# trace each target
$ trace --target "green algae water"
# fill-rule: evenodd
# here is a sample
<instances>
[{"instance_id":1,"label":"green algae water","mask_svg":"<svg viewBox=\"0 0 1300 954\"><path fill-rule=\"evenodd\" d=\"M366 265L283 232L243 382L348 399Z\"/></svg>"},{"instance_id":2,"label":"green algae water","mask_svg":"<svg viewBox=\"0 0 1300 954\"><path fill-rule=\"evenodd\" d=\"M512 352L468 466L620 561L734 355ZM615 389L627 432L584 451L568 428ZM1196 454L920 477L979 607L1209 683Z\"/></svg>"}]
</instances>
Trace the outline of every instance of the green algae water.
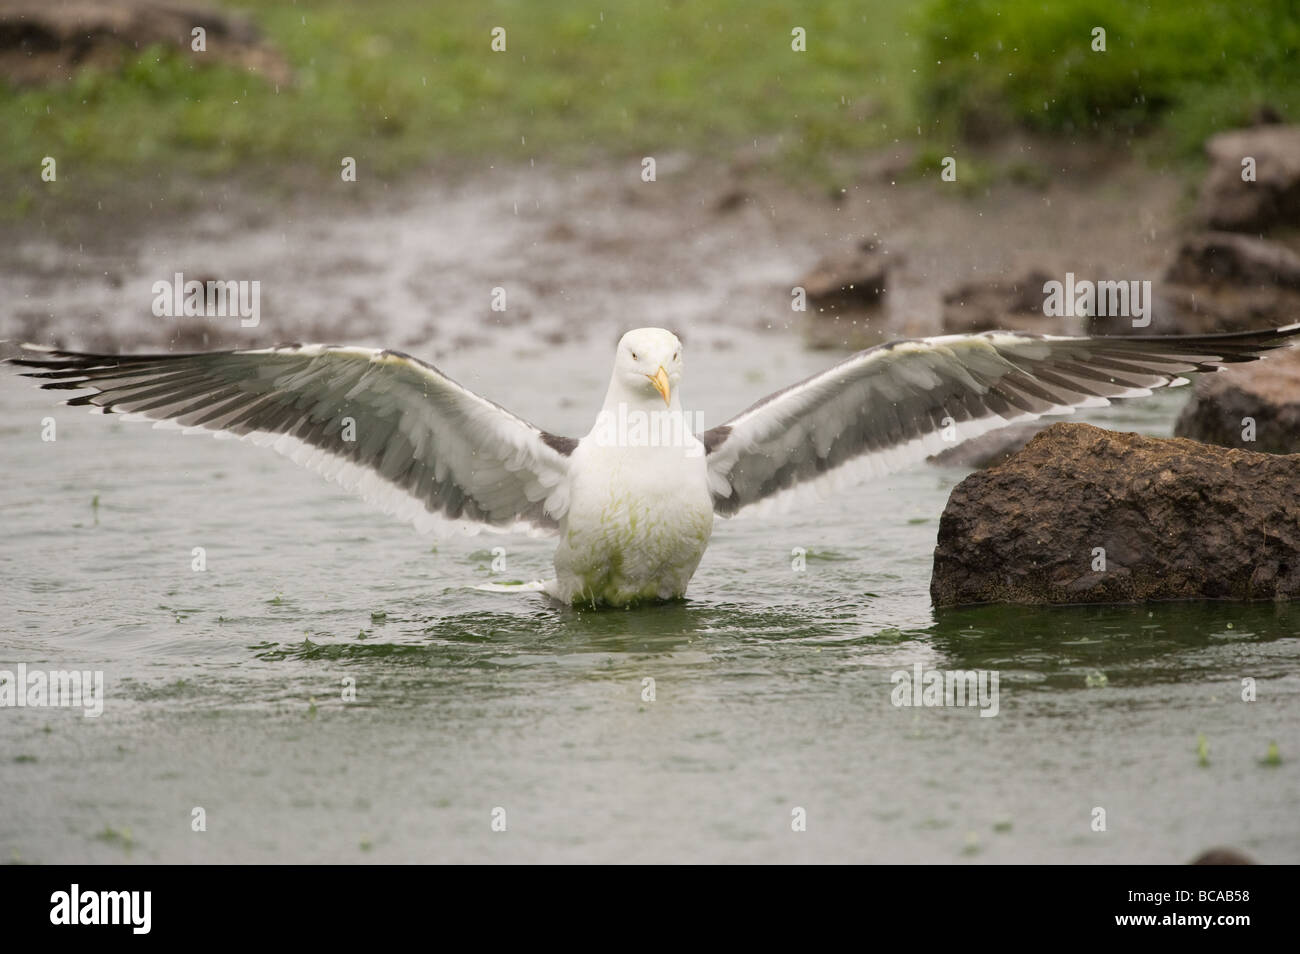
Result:
<instances>
[{"instance_id":1,"label":"green algae water","mask_svg":"<svg viewBox=\"0 0 1300 954\"><path fill-rule=\"evenodd\" d=\"M939 514L963 471L922 466L789 513L719 522L686 602L628 610L577 612L516 584L549 577L553 540L506 535L429 539L265 449L65 409L8 372L0 378L0 668L103 670L104 714L91 719L75 708L0 708L0 857L25 862L805 861L1183 863L1213 845L1230 845L1264 862L1300 862L1300 606L1213 603L1033 608L989 606L935 613L927 589ZM508 351L479 346L443 354L408 346L472 388L554 432L578 436L590 426L604 390L611 344L597 339ZM836 357L798 352L788 336L753 333L728 350L690 344L683 399L712 425ZM894 706L896 673L925 669L999 672L997 717L972 707ZM1172 391L1081 417L1102 426L1166 435L1187 392ZM43 418L55 418L57 441L41 441Z\"/></svg>"}]
</instances>

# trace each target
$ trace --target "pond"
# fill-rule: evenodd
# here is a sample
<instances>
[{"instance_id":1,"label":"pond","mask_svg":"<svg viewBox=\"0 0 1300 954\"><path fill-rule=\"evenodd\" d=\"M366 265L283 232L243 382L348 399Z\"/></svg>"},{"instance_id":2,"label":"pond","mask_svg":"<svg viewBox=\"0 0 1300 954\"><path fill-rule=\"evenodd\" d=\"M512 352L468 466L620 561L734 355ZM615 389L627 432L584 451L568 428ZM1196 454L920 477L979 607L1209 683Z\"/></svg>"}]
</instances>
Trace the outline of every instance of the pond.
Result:
<instances>
[{"instance_id":1,"label":"pond","mask_svg":"<svg viewBox=\"0 0 1300 954\"><path fill-rule=\"evenodd\" d=\"M426 538L264 448L167 432L62 406L6 371L1 380L0 668L91 669L105 673L104 714L91 719L74 709L0 709L0 850L6 859L36 862L782 861L1179 863L1222 843L1270 863L1300 861L1296 808L1300 787L1300 610L1285 605L1177 604L1041 608L983 607L935 613L927 592L938 518L961 471L924 465L790 513L720 522L685 603L589 613L556 606L537 593L478 590L484 583L547 578L553 541L512 536ZM582 435L604 394L613 338L420 352L462 382L558 434ZM688 346L684 401L711 425L835 358L800 350L793 335L735 333L736 347ZM986 719L976 707L894 706L895 673L926 669L998 672L998 714ZM1168 435L1185 390L1079 416L1102 426ZM56 418L57 441L40 440L44 417ZM1243 701L1243 679L1254 679L1256 701Z\"/></svg>"}]
</instances>

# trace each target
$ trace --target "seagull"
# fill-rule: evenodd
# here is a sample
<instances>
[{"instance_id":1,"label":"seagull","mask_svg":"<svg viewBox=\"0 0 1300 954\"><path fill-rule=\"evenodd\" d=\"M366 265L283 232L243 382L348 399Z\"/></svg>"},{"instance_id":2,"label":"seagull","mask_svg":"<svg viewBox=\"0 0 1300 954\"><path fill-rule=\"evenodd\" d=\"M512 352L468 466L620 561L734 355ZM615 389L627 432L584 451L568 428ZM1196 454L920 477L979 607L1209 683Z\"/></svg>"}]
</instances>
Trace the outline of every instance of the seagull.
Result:
<instances>
[{"instance_id":1,"label":"seagull","mask_svg":"<svg viewBox=\"0 0 1300 954\"><path fill-rule=\"evenodd\" d=\"M450 528L558 535L554 578L539 588L564 603L598 607L682 599L710 540L715 518L781 509L856 481L907 467L949 446L1004 426L1187 383L1184 373L1215 370L1289 345L1300 334L1300 323L1268 330L1200 336L1078 337L995 332L901 340L869 348L757 402L721 425L695 433L682 407L683 347L675 333L654 327L629 331L619 340L604 403L590 432L580 440L548 433L454 381L432 365L399 351L317 344L192 353L113 355L23 346L32 356L9 359L44 388L89 391L64 402L193 431L211 431L270 446L427 532Z\"/></svg>"}]
</instances>

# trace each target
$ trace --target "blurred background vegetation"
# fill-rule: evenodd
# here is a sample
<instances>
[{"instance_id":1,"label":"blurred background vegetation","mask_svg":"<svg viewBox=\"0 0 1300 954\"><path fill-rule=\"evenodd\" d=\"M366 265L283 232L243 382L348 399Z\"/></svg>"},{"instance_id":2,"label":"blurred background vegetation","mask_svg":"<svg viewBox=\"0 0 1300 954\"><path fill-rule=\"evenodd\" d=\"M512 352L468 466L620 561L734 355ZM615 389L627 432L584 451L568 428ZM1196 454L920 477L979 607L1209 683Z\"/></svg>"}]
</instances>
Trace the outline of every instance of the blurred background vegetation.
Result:
<instances>
[{"instance_id":1,"label":"blurred background vegetation","mask_svg":"<svg viewBox=\"0 0 1300 954\"><path fill-rule=\"evenodd\" d=\"M978 137L1014 126L1050 133L1094 133L1115 138L1158 132L1169 134L1159 149L1183 154L1197 153L1205 137L1224 128L1247 124L1263 108L1294 121L1300 80L1300 6L1293 0L1249 0L1239 3L1150 0L1135 2L1105 0L933 0L924 6L920 27L925 66L918 87L923 111L938 126L955 121L963 135ZM1106 30L1106 53L1094 52L1088 39L1094 26Z\"/></svg>"},{"instance_id":2,"label":"blurred background vegetation","mask_svg":"<svg viewBox=\"0 0 1300 954\"><path fill-rule=\"evenodd\" d=\"M837 159L900 140L917 142L925 154L1018 131L1134 142L1161 161L1194 158L1206 134L1248 122L1263 107L1290 121L1298 116L1300 17L1294 0L1219 2L1095 0L834 0L807 10L771 0L716 0L710 3L612 4L605 0L572 0L560 6L517 0L432 5L421 0L222 1L221 6L247 13L290 63L294 82L278 86L238 68L197 64L184 53L153 46L118 69L80 71L71 82L38 87L0 86L0 172L11 212L32 197L42 156L59 156L60 180L111 181L129 166L134 175L241 171L297 183L337 175L340 156L353 155L368 174L388 176L432 164L461 168L481 160L571 162L595 155L684 151L723 158L749 148L775 170L816 181L827 178ZM490 30L507 28L507 52L489 51ZM807 30L807 52L791 52L791 28ZM1093 27L1106 29L1106 53L1092 51Z\"/></svg>"}]
</instances>

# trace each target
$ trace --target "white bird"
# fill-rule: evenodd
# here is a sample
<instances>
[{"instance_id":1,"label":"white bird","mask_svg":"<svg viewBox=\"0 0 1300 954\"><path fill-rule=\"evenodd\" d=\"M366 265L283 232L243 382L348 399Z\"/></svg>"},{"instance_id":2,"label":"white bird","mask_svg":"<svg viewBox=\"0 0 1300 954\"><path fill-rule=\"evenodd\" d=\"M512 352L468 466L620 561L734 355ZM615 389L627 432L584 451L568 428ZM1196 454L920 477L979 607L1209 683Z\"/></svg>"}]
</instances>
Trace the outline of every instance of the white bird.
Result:
<instances>
[{"instance_id":1,"label":"white bird","mask_svg":"<svg viewBox=\"0 0 1300 954\"><path fill-rule=\"evenodd\" d=\"M105 355L24 346L40 356L13 360L47 388L91 391L67 402L190 428L229 433L271 446L426 531L441 526L559 534L554 579L543 588L565 603L616 605L683 597L710 538L715 515L729 517L757 505L783 505L803 494L907 466L956 443L1009 424L1186 383L1181 374L1253 359L1300 336L1300 324L1264 331L1193 337L1068 337L999 332L897 341L868 349L764 399L720 426L693 435L681 408L682 344L674 333L653 327L629 331L619 342L605 402L591 431L580 441L547 433L457 383L426 362L396 351L315 345L186 354Z\"/></svg>"}]
</instances>

